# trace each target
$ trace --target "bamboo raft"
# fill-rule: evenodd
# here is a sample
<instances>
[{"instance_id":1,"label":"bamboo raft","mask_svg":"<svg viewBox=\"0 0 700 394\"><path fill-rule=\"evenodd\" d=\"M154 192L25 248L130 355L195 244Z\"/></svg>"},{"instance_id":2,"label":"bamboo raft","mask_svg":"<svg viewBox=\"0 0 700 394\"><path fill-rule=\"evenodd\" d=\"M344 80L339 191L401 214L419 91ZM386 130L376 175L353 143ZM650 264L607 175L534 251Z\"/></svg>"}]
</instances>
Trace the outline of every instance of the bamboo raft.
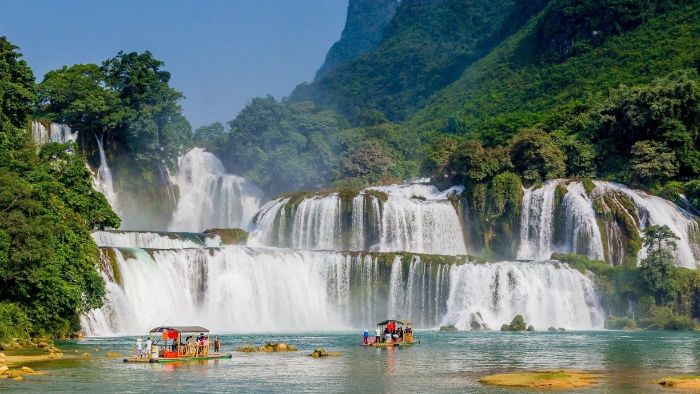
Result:
<instances>
[{"instance_id":1,"label":"bamboo raft","mask_svg":"<svg viewBox=\"0 0 700 394\"><path fill-rule=\"evenodd\" d=\"M222 359L231 359L233 354L227 354L216 352L210 352L209 330L203 327L197 326L170 326L166 327L156 327L150 331L149 342L152 337L160 337L162 340L162 345L154 344L144 352L139 346L133 356L122 359L126 363L161 363L176 362L199 361ZM183 335L192 334L188 336L183 343ZM140 345L141 338L137 340Z\"/></svg>"}]
</instances>

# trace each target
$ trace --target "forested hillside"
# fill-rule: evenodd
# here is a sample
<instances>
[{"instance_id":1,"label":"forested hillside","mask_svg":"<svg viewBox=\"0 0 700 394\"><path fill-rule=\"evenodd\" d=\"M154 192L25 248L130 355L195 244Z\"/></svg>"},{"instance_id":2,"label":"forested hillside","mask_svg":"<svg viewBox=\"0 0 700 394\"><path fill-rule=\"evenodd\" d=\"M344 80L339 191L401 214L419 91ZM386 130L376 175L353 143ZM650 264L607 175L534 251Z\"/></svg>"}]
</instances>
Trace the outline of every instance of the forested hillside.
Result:
<instances>
[{"instance_id":1,"label":"forested hillside","mask_svg":"<svg viewBox=\"0 0 700 394\"><path fill-rule=\"evenodd\" d=\"M698 153L698 68L700 64L700 8L696 2L598 0L584 3L571 0L525 1L404 1L399 4L375 49L319 75L312 83L299 85L289 99L277 104L281 108L309 108L337 120L333 127L311 127L300 133L308 137L285 141L263 131L285 126L298 132L307 126L295 126L285 115L271 121L279 126L252 129L255 133L237 133L261 102L255 100L232 124L231 134L221 130L230 147L247 146L269 154L270 148L258 138L276 142L273 151L332 152L321 155L332 171L314 172L314 181L290 179L290 185L268 188L259 168L252 171L245 163L227 160L231 170L251 176L273 193L287 189L369 184L385 179L432 175L447 183L470 181L461 174L476 164L454 155L474 143L501 158L491 160L489 176L512 171L525 186L553 177L602 177L633 184L674 199L682 192L692 200L697 199ZM284 172L280 166L267 158L266 173ZM352 161L377 156L377 164L367 159L361 172ZM231 149L214 148L221 157L234 157ZM512 152L515 145L523 146L522 152ZM314 168L300 163L302 169ZM317 149L320 140L325 149Z\"/></svg>"}]
</instances>

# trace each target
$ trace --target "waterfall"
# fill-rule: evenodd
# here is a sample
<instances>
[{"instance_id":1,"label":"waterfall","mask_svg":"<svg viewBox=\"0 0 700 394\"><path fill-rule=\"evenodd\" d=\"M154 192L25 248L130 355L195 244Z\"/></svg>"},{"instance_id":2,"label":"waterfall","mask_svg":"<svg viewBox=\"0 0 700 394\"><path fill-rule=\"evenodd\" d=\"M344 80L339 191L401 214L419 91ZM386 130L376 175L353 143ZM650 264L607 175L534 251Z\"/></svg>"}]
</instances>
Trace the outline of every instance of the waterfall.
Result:
<instances>
[{"instance_id":1,"label":"waterfall","mask_svg":"<svg viewBox=\"0 0 700 394\"><path fill-rule=\"evenodd\" d=\"M95 179L95 188L102 193L110 204L114 211L118 213L118 200L116 191L114 185L112 173L108 165L105 153L103 147L102 141L96 136L96 139L99 153L100 163Z\"/></svg>"},{"instance_id":2,"label":"waterfall","mask_svg":"<svg viewBox=\"0 0 700 394\"><path fill-rule=\"evenodd\" d=\"M277 246L313 250L348 250L405 251L420 253L463 255L468 253L460 217L451 199L463 192L461 187L451 188L442 192L433 186L422 184L406 184L367 188L348 200L336 193L298 198L283 198L268 204L256 215L255 226L249 241L250 246Z\"/></svg>"},{"instance_id":3,"label":"waterfall","mask_svg":"<svg viewBox=\"0 0 700 394\"><path fill-rule=\"evenodd\" d=\"M697 268L697 261L700 257L700 227L698 218L671 202L662 198L650 195L642 191L630 189L623 185L607 182L596 181L596 190L602 193L613 191L618 191L630 197L637 211L640 231L650 225L666 225L680 238L677 242L676 259L679 266L693 269ZM646 256L646 250L642 249L639 254L640 259Z\"/></svg>"},{"instance_id":4,"label":"waterfall","mask_svg":"<svg viewBox=\"0 0 700 394\"><path fill-rule=\"evenodd\" d=\"M213 235L200 233L170 232L141 232L112 230L92 231L92 237L95 243L103 247L126 248L178 249L205 247L216 247L222 245L219 235Z\"/></svg>"},{"instance_id":5,"label":"waterfall","mask_svg":"<svg viewBox=\"0 0 700 394\"><path fill-rule=\"evenodd\" d=\"M78 132L73 132L68 125L52 123L47 127L42 123L38 121L32 121L31 128L33 140L36 144L40 146L50 142L66 143L67 142L76 141L78 136Z\"/></svg>"},{"instance_id":6,"label":"waterfall","mask_svg":"<svg viewBox=\"0 0 700 394\"><path fill-rule=\"evenodd\" d=\"M527 189L524 193L521 211L520 243L516 258L523 260L542 260L547 259L551 256L552 248L552 225L553 209L552 205L555 189L558 184L554 181L549 181L541 187Z\"/></svg>"},{"instance_id":7,"label":"waterfall","mask_svg":"<svg viewBox=\"0 0 700 394\"><path fill-rule=\"evenodd\" d=\"M696 269L696 262L700 257L700 227L697 218L670 201L611 182L595 181L589 195L580 181L553 180L535 188L525 189L520 220L520 241L516 259L527 260L545 260L550 258L553 252L582 254L594 259L605 260L612 264L621 264L629 252L627 245L631 236L640 238L645 227L651 225L666 225L679 237L676 257L678 266ZM643 248L637 256L630 257L637 261L645 256L646 252ZM625 221L635 224L631 230L625 226Z\"/></svg>"},{"instance_id":8,"label":"waterfall","mask_svg":"<svg viewBox=\"0 0 700 394\"><path fill-rule=\"evenodd\" d=\"M172 182L179 188L179 198L169 227L170 231L200 231L212 228L248 228L252 217L260 207L261 199L263 194L259 188L244 178L231 174L227 174L221 161L212 154L201 148L194 148L179 159L178 171Z\"/></svg>"},{"instance_id":9,"label":"waterfall","mask_svg":"<svg viewBox=\"0 0 700 394\"><path fill-rule=\"evenodd\" d=\"M590 279L565 265L554 263L473 263L462 257L452 262L421 256L296 250L237 246L211 247L201 246L178 249L157 249L104 246L103 242L113 245L126 241L125 235L110 232L93 235L101 247L103 267L102 273L107 283L107 304L82 316L82 325L87 335L116 335L141 333L156 325L197 323L219 332L263 332L328 330L369 327L388 317L410 320L419 328L431 328L447 323L469 328L469 316L478 312L488 327L497 328L519 312L541 329L552 325L575 329L602 328L602 316ZM131 239L148 244L150 235L133 235Z\"/></svg>"}]
</instances>

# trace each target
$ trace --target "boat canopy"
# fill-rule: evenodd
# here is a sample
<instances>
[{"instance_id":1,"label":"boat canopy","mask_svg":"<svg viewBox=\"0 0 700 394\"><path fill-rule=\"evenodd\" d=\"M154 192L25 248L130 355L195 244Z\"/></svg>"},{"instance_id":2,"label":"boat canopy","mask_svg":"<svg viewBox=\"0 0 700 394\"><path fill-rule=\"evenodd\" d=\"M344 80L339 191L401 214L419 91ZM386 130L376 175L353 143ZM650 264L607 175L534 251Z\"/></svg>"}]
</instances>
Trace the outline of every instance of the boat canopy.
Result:
<instances>
[{"instance_id":1,"label":"boat canopy","mask_svg":"<svg viewBox=\"0 0 700 394\"><path fill-rule=\"evenodd\" d=\"M207 333L210 331L204 327L198 326L160 326L162 327L157 327L150 330L151 334L156 332L160 333L169 331L173 331L181 333L196 333L194 332L203 333Z\"/></svg>"},{"instance_id":2,"label":"boat canopy","mask_svg":"<svg viewBox=\"0 0 700 394\"><path fill-rule=\"evenodd\" d=\"M379 326L383 326L389 324L387 323L393 322L402 325L411 325L411 323L406 321L402 321L393 319L389 319L378 323L377 325Z\"/></svg>"}]
</instances>

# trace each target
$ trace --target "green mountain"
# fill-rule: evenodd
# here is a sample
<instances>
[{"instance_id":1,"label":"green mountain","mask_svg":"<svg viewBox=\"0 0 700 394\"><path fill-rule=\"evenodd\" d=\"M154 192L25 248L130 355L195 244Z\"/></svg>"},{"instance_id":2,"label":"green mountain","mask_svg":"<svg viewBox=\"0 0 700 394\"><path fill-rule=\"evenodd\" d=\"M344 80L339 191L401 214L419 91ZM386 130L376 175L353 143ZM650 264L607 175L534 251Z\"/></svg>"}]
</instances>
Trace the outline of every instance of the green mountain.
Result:
<instances>
[{"instance_id":1,"label":"green mountain","mask_svg":"<svg viewBox=\"0 0 700 394\"><path fill-rule=\"evenodd\" d=\"M320 106L334 108L350 118L356 117L363 108L379 109L391 120L403 120L425 104L429 97L458 78L466 67L486 54L506 35L520 24L527 20L527 15L539 8L541 2L534 2L526 7L518 4L512 0L478 0L474 1L454 0L407 0L400 3L394 16L384 29L384 35L378 46L370 52L335 68L311 83L299 85L289 98L295 101L312 101Z\"/></svg>"},{"instance_id":2,"label":"green mountain","mask_svg":"<svg viewBox=\"0 0 700 394\"><path fill-rule=\"evenodd\" d=\"M330 49L323 64L316 74L316 79L320 79L339 65L349 62L374 49L382 39L384 28L394 15L399 1L395 0L349 0L346 23L340 39Z\"/></svg>"}]
</instances>

